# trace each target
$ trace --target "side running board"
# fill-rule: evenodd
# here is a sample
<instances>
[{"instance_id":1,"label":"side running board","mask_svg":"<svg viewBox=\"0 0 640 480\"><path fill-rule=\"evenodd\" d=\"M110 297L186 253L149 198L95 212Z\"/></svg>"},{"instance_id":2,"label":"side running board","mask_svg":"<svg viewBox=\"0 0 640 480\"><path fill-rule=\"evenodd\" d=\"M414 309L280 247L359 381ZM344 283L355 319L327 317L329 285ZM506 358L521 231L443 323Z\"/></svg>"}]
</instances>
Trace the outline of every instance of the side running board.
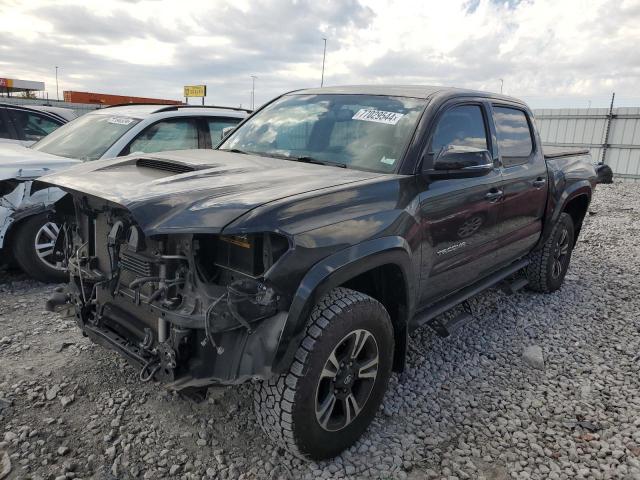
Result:
<instances>
[{"instance_id":1,"label":"side running board","mask_svg":"<svg viewBox=\"0 0 640 480\"><path fill-rule=\"evenodd\" d=\"M452 318L445 322L441 316L434 318L428 322L429 327L433 329L440 337L448 337L472 321L474 317L472 313L471 307L467 301L463 301L465 311Z\"/></svg>"},{"instance_id":2,"label":"side running board","mask_svg":"<svg viewBox=\"0 0 640 480\"><path fill-rule=\"evenodd\" d=\"M434 329L438 335L446 337L456 330L467 324L472 318L471 313L469 308L463 313L445 323L436 318L437 317L481 292L499 283L505 279L528 265L529 259L522 259L492 274L469 286L464 288L440 301L422 310L415 315L411 323L410 329L414 330L427 324ZM516 291L525 286L527 281L522 282L517 280L511 284L511 290Z\"/></svg>"}]
</instances>

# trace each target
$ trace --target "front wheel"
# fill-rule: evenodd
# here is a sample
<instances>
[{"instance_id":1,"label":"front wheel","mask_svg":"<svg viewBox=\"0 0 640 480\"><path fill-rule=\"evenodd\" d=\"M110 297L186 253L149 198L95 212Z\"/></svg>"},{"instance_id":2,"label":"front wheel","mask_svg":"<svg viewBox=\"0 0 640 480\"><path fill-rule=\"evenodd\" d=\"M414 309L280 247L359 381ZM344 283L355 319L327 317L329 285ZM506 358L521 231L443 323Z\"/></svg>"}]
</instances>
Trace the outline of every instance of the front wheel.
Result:
<instances>
[{"instance_id":1,"label":"front wheel","mask_svg":"<svg viewBox=\"0 0 640 480\"><path fill-rule=\"evenodd\" d=\"M391 374L394 344L392 325L388 314L381 304L367 295L344 288L337 288L321 299L312 312L306 332L288 372L258 384L255 393L255 405L258 422L271 439L297 456L318 460L333 457L350 446L364 433L380 406Z\"/></svg>"},{"instance_id":2,"label":"front wheel","mask_svg":"<svg viewBox=\"0 0 640 480\"><path fill-rule=\"evenodd\" d=\"M530 289L540 292L549 293L559 289L562 284L568 268L574 244L574 228L573 221L570 215L562 212L549 237L541 248L531 254L530 261L526 271Z\"/></svg>"},{"instance_id":3,"label":"front wheel","mask_svg":"<svg viewBox=\"0 0 640 480\"><path fill-rule=\"evenodd\" d=\"M61 283L69 279L63 263L64 258L60 239L61 231L59 225L50 221L47 214L43 213L29 218L18 225L12 240L12 248L15 261L25 273L41 281Z\"/></svg>"}]
</instances>

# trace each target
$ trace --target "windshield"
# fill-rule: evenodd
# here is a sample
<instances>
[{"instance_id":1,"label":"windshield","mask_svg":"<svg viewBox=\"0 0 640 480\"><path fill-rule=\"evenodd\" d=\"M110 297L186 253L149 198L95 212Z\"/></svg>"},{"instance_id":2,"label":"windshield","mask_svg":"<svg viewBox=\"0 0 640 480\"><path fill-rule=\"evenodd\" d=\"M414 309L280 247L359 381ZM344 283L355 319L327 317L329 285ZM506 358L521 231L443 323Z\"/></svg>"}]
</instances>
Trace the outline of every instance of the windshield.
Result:
<instances>
[{"instance_id":1,"label":"windshield","mask_svg":"<svg viewBox=\"0 0 640 480\"><path fill-rule=\"evenodd\" d=\"M98 159L121 137L136 124L140 121L130 117L100 114L86 114L61 127L30 147L34 149L59 156L84 160L93 160Z\"/></svg>"},{"instance_id":2,"label":"windshield","mask_svg":"<svg viewBox=\"0 0 640 480\"><path fill-rule=\"evenodd\" d=\"M320 163L335 164L352 168L381 172L393 172L398 164L425 105L425 100L400 97L357 95L294 95L283 96L258 113L235 131L219 148L223 150L235 150L253 154Z\"/></svg>"}]
</instances>

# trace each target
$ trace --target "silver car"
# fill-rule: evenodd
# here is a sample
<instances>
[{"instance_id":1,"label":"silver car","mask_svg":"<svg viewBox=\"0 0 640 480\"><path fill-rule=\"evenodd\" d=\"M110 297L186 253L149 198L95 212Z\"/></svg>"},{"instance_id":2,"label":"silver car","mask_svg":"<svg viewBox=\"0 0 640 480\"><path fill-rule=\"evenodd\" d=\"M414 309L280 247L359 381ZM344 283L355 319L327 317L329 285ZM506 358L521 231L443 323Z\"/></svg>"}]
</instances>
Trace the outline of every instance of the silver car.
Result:
<instances>
[{"instance_id":1,"label":"silver car","mask_svg":"<svg viewBox=\"0 0 640 480\"><path fill-rule=\"evenodd\" d=\"M23 271L42 281L63 281L66 277L63 258L59 248L60 226L49 220L49 212L53 204L64 196L63 192L55 188L38 189L32 182L40 176L64 169L85 161L113 158L134 153L152 154L159 151L214 148L220 141L224 132L248 116L248 111L233 108L162 105L128 105L100 109L84 115L61 127L29 147L13 144L0 144L0 252L0 258L6 262L13 259Z\"/></svg>"}]
</instances>

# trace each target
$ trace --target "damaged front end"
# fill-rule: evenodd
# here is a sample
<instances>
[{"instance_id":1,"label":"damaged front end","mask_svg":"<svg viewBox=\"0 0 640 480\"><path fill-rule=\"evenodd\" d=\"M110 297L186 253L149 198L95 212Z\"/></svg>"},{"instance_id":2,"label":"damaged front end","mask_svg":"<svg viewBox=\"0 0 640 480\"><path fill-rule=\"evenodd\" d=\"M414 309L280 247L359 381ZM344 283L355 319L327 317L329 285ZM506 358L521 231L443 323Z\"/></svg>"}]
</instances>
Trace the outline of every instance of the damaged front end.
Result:
<instances>
[{"instance_id":1,"label":"damaged front end","mask_svg":"<svg viewBox=\"0 0 640 480\"><path fill-rule=\"evenodd\" d=\"M57 188L43 188L34 183L34 176L29 172L18 171L15 175L9 178L0 179L0 250L5 247L8 234L14 224L27 217L47 211L54 203L64 196L64 192Z\"/></svg>"},{"instance_id":2,"label":"damaged front end","mask_svg":"<svg viewBox=\"0 0 640 480\"><path fill-rule=\"evenodd\" d=\"M68 196L57 205L57 211L65 225L67 242L66 251L70 280L66 290L56 293L48 303L48 309L71 308L82 331L94 341L119 352L140 369L140 380L158 379L177 390L202 387L214 384L236 384L253 378L268 379L287 314L278 289L265 280L265 272L289 250L289 240L280 234L268 233L233 236L204 233L181 233L146 236L129 211L115 204L96 199L72 198Z\"/></svg>"}]
</instances>

